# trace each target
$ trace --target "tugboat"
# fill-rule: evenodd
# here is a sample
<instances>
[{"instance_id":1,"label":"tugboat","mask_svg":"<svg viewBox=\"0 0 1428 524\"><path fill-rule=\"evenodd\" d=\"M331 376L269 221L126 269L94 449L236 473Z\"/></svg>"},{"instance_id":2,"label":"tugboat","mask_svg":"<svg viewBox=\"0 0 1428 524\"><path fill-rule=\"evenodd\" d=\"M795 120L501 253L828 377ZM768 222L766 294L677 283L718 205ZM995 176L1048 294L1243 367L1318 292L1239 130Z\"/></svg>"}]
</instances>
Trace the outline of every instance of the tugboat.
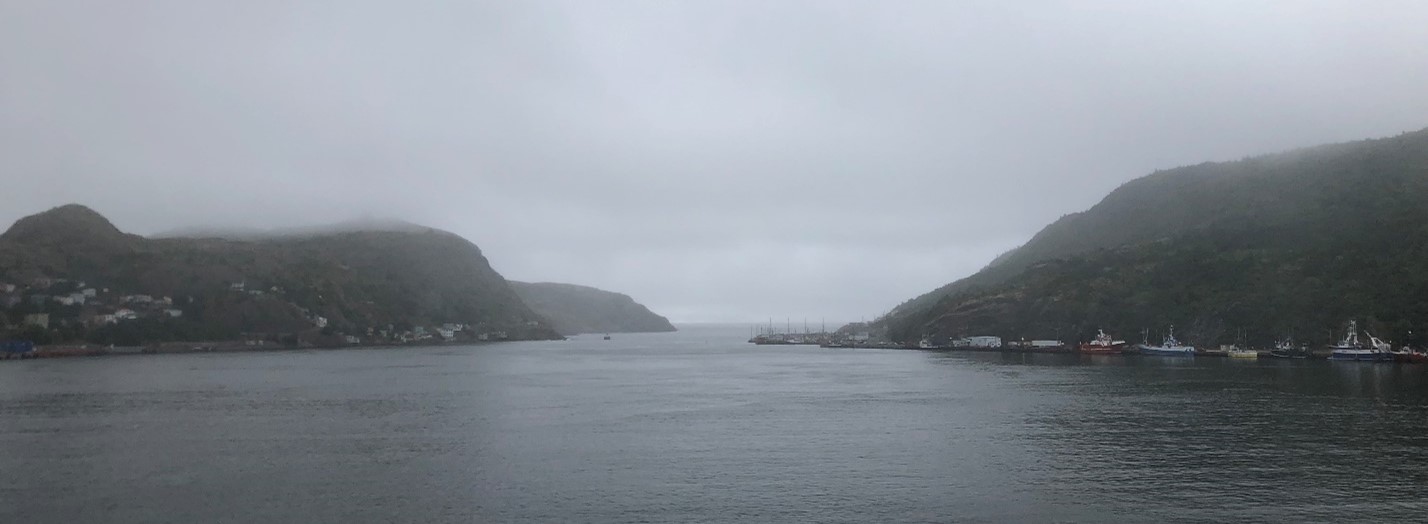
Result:
<instances>
[{"instance_id":1,"label":"tugboat","mask_svg":"<svg viewBox=\"0 0 1428 524\"><path fill-rule=\"evenodd\" d=\"M1274 349L1269 352L1269 355L1274 358L1299 359L1306 359L1312 356L1310 351L1305 347L1295 347L1291 339L1284 339L1276 342Z\"/></svg>"},{"instance_id":2,"label":"tugboat","mask_svg":"<svg viewBox=\"0 0 1428 524\"><path fill-rule=\"evenodd\" d=\"M1330 347L1331 353L1327 359L1337 361L1393 362L1394 358L1393 354L1389 351L1389 345L1369 334L1373 347L1366 347L1359 341L1356 321L1351 320L1344 339L1337 344Z\"/></svg>"},{"instance_id":3,"label":"tugboat","mask_svg":"<svg viewBox=\"0 0 1428 524\"><path fill-rule=\"evenodd\" d=\"M1173 335L1173 325L1171 325L1168 333L1164 338L1162 344L1158 346L1152 346L1147 343L1143 343L1138 346L1140 353L1144 355L1193 357L1195 353L1195 347L1182 345Z\"/></svg>"},{"instance_id":4,"label":"tugboat","mask_svg":"<svg viewBox=\"0 0 1428 524\"><path fill-rule=\"evenodd\" d=\"M1113 338L1102 330L1098 329L1098 334L1094 341L1080 344L1078 349L1081 354L1089 354L1093 355L1104 354L1121 354L1126 344L1126 341L1120 340L1113 340Z\"/></svg>"}]
</instances>

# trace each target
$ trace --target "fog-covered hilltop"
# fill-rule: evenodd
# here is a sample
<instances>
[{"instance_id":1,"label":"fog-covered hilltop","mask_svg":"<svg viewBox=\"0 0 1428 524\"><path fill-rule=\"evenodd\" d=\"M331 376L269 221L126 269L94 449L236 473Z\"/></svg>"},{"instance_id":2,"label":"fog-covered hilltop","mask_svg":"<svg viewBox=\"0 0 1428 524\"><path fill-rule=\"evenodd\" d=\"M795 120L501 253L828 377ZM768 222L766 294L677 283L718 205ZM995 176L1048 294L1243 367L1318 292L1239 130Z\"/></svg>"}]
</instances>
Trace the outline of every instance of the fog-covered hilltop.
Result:
<instances>
[{"instance_id":1,"label":"fog-covered hilltop","mask_svg":"<svg viewBox=\"0 0 1428 524\"><path fill-rule=\"evenodd\" d=\"M656 314L626 295L578 285L555 283L528 283L511 281L511 286L520 297L536 312L548 320L557 331L564 335L587 333L639 332L667 332L677 330L665 317Z\"/></svg>"},{"instance_id":2,"label":"fog-covered hilltop","mask_svg":"<svg viewBox=\"0 0 1428 524\"><path fill-rule=\"evenodd\" d=\"M1322 146L1231 162L1202 164L1158 172L1124 184L1091 209L1066 216L1045 228L1025 245L1002 256L980 272L902 304L880 322L901 340L979 333L1016 337L1088 338L1100 326L1127 336L1173 323L1191 342L1210 344L1228 340L1236 329L1246 329L1252 342L1262 344L1289 334L1317 343L1327 339L1326 331L1354 317L1384 336L1408 343L1408 332L1421 333L1428 322L1428 129L1388 138Z\"/></svg>"},{"instance_id":3,"label":"fog-covered hilltop","mask_svg":"<svg viewBox=\"0 0 1428 524\"><path fill-rule=\"evenodd\" d=\"M122 233L100 214L80 205L68 205L21 219L0 238L0 325L37 339L129 343L168 340L216 340L243 337L360 337L368 341L404 341L430 338L545 339L559 336L520 300L475 245L454 234L429 228L408 228L404 230L320 232L243 240L212 238L146 238ZM39 329L36 313L46 313L48 328Z\"/></svg>"}]
</instances>

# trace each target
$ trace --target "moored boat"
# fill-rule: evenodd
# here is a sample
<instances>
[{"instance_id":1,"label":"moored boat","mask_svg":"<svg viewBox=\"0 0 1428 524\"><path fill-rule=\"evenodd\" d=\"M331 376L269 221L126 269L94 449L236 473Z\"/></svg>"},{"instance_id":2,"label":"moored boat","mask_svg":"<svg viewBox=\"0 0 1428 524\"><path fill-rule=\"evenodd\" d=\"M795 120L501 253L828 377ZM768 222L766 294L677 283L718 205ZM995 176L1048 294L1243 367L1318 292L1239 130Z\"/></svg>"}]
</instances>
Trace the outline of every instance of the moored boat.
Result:
<instances>
[{"instance_id":1,"label":"moored boat","mask_svg":"<svg viewBox=\"0 0 1428 524\"><path fill-rule=\"evenodd\" d=\"M1296 347L1290 338L1276 342L1274 349L1269 352L1269 356L1274 358L1297 359L1306 359L1313 355L1307 347Z\"/></svg>"},{"instance_id":2,"label":"moored boat","mask_svg":"<svg viewBox=\"0 0 1428 524\"><path fill-rule=\"evenodd\" d=\"M1171 326L1161 345L1155 346L1144 342L1137 347L1142 355L1164 356L1178 356L1193 357L1195 354L1195 347L1181 344L1173 335L1173 326Z\"/></svg>"},{"instance_id":3,"label":"moored boat","mask_svg":"<svg viewBox=\"0 0 1428 524\"><path fill-rule=\"evenodd\" d=\"M1083 343L1078 346L1078 351L1083 354L1121 354L1126 345L1126 341L1120 340L1113 340L1113 337L1098 329L1098 336L1091 342Z\"/></svg>"},{"instance_id":4,"label":"moored boat","mask_svg":"<svg viewBox=\"0 0 1428 524\"><path fill-rule=\"evenodd\" d=\"M1389 350L1388 344L1367 333L1372 342L1372 346L1366 346L1360 342L1356 321L1351 320L1344 339L1337 344L1329 347L1331 353L1328 359L1338 361L1392 362L1395 358Z\"/></svg>"}]
</instances>

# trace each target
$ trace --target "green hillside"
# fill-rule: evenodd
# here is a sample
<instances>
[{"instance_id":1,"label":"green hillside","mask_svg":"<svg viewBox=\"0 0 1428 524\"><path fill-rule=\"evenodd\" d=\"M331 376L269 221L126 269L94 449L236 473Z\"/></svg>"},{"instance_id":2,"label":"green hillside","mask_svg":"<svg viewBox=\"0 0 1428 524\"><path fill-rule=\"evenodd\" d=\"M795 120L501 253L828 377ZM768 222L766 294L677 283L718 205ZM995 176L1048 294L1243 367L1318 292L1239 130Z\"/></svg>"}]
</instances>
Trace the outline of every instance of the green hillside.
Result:
<instances>
[{"instance_id":1,"label":"green hillside","mask_svg":"<svg viewBox=\"0 0 1428 524\"><path fill-rule=\"evenodd\" d=\"M665 317L659 316L626 295L578 285L554 283L528 283L511 281L511 286L527 305L550 322L553 327L564 336L586 333L643 332L667 332L677 330Z\"/></svg>"},{"instance_id":2,"label":"green hillside","mask_svg":"<svg viewBox=\"0 0 1428 524\"><path fill-rule=\"evenodd\" d=\"M881 321L893 337L912 341L924 335L954 335L976 332L1011 336L1087 339L1100 326L1129 337L1145 327L1160 328L1173 322L1189 341L1206 345L1227 341L1236 330L1247 330L1252 342L1262 344L1291 333L1314 343L1327 340L1327 331L1352 318L1363 320L1370 329L1404 343L1428 326L1428 129L1389 138L1323 146L1231 162L1202 164L1158 172L1123 185L1087 211L1065 216L976 274L904 303Z\"/></svg>"},{"instance_id":3,"label":"green hillside","mask_svg":"<svg viewBox=\"0 0 1428 524\"><path fill-rule=\"evenodd\" d=\"M428 228L417 231L362 231L244 240L179 238L149 239L122 233L96 212L74 204L22 219L0 238L0 282L18 287L6 296L22 301L4 310L3 322L18 330L26 313L47 312L54 319L51 336L62 340L83 337L104 343L106 332L125 331L125 341L229 339L248 334L344 333L376 338L382 330L389 339L403 332L420 332L446 324L470 326L466 333L499 332L508 338L558 338L539 316L524 305L475 245L453 234ZM139 317L130 322L104 322L105 316L121 309L133 310ZM54 302L89 287L93 296L76 305ZM169 299L162 307L153 305L164 297Z\"/></svg>"}]
</instances>

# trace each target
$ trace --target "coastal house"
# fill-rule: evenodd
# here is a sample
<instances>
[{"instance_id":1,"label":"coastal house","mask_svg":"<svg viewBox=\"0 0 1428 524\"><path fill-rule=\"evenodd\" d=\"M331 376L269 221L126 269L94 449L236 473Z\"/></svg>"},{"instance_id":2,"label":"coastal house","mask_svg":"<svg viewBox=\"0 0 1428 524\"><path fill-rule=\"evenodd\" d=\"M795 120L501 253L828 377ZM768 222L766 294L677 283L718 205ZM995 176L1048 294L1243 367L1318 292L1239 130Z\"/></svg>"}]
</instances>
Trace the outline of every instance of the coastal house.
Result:
<instances>
[{"instance_id":1,"label":"coastal house","mask_svg":"<svg viewBox=\"0 0 1428 524\"><path fill-rule=\"evenodd\" d=\"M345 343L353 345L357 345L361 344L361 340L358 336L350 335L345 335L344 338Z\"/></svg>"},{"instance_id":2,"label":"coastal house","mask_svg":"<svg viewBox=\"0 0 1428 524\"><path fill-rule=\"evenodd\" d=\"M96 327L111 324L118 323L114 314L97 314L89 318L89 324Z\"/></svg>"},{"instance_id":3,"label":"coastal house","mask_svg":"<svg viewBox=\"0 0 1428 524\"><path fill-rule=\"evenodd\" d=\"M165 309L164 312L168 317L173 318L178 318L183 315L183 311L180 309L174 309Z\"/></svg>"},{"instance_id":4,"label":"coastal house","mask_svg":"<svg viewBox=\"0 0 1428 524\"><path fill-rule=\"evenodd\" d=\"M328 326L328 319L322 316L313 316L311 320L315 326L320 328L324 328Z\"/></svg>"},{"instance_id":5,"label":"coastal house","mask_svg":"<svg viewBox=\"0 0 1428 524\"><path fill-rule=\"evenodd\" d=\"M97 296L97 290L94 288L86 288L80 291L85 297L89 298L93 298Z\"/></svg>"},{"instance_id":6,"label":"coastal house","mask_svg":"<svg viewBox=\"0 0 1428 524\"><path fill-rule=\"evenodd\" d=\"M116 320L134 320L140 317L138 315L133 309L122 308L115 311L113 315Z\"/></svg>"},{"instance_id":7,"label":"coastal house","mask_svg":"<svg viewBox=\"0 0 1428 524\"><path fill-rule=\"evenodd\" d=\"M121 303L132 304L149 304L153 302L153 296L138 294L140 295L128 295L121 297Z\"/></svg>"},{"instance_id":8,"label":"coastal house","mask_svg":"<svg viewBox=\"0 0 1428 524\"><path fill-rule=\"evenodd\" d=\"M246 282L234 282L230 284L230 290L235 291L240 291L238 292L244 291L246 286Z\"/></svg>"},{"instance_id":9,"label":"coastal house","mask_svg":"<svg viewBox=\"0 0 1428 524\"><path fill-rule=\"evenodd\" d=\"M69 296L56 296L52 297L53 301L62 305L68 306L75 305L75 301L73 297Z\"/></svg>"},{"instance_id":10,"label":"coastal house","mask_svg":"<svg viewBox=\"0 0 1428 524\"><path fill-rule=\"evenodd\" d=\"M456 331L445 327L439 327L441 328L436 328L437 334L442 338L446 340L450 340L455 338Z\"/></svg>"},{"instance_id":11,"label":"coastal house","mask_svg":"<svg viewBox=\"0 0 1428 524\"><path fill-rule=\"evenodd\" d=\"M23 319L23 324L29 326L37 326L46 329L49 327L49 313L34 313L25 315Z\"/></svg>"},{"instance_id":12,"label":"coastal house","mask_svg":"<svg viewBox=\"0 0 1428 524\"><path fill-rule=\"evenodd\" d=\"M84 305L89 297L82 292L70 293L69 297L73 302L75 304Z\"/></svg>"}]
</instances>

